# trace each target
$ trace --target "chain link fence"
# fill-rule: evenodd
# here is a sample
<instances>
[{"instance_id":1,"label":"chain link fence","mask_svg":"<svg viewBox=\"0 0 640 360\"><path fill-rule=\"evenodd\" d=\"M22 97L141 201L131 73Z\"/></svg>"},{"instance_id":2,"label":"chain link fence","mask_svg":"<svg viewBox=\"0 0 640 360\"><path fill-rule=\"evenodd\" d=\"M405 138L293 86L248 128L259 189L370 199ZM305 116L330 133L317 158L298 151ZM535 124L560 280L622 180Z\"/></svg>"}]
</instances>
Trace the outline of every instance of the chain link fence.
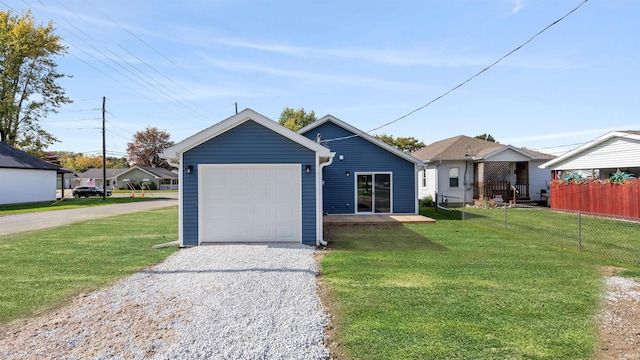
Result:
<instances>
[{"instance_id":1,"label":"chain link fence","mask_svg":"<svg viewBox=\"0 0 640 360\"><path fill-rule=\"evenodd\" d=\"M640 266L640 218L628 218L603 214L574 211L555 210L545 206L538 206L534 204L521 204L509 202L499 203L492 201L468 199L454 202L445 195L438 200L438 211L458 211L461 219L484 227L506 232L525 241L529 239L543 240L561 248L580 252L601 258L609 259L635 266Z\"/></svg>"}]
</instances>

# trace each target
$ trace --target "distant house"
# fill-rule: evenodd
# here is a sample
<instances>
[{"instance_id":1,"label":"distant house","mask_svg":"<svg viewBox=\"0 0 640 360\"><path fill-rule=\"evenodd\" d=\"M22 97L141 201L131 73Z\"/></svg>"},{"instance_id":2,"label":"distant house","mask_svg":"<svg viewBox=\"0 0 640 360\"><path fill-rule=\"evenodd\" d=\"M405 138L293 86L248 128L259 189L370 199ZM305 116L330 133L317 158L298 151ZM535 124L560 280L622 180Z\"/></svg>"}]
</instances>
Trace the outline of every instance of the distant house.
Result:
<instances>
[{"instance_id":1,"label":"distant house","mask_svg":"<svg viewBox=\"0 0 640 360\"><path fill-rule=\"evenodd\" d=\"M28 203L32 202L51 201L56 201L56 179L58 172L64 173L65 171L56 166L37 158L0 140L0 204Z\"/></svg>"},{"instance_id":2,"label":"distant house","mask_svg":"<svg viewBox=\"0 0 640 360\"><path fill-rule=\"evenodd\" d=\"M134 166L129 168L106 169L106 188L111 189L129 189L129 184L140 184L144 182L149 182L153 183L156 189L163 190L173 190L178 189L178 174L163 168ZM104 186L105 182L103 179L103 169L90 169L78 176L78 186L83 185L91 185L91 183L97 186Z\"/></svg>"},{"instance_id":3,"label":"distant house","mask_svg":"<svg viewBox=\"0 0 640 360\"><path fill-rule=\"evenodd\" d=\"M555 178L560 178L568 173L576 173L584 177L604 179L608 178L618 170L640 177L640 131L628 130L626 131L611 131L541 165L540 168L552 170Z\"/></svg>"},{"instance_id":4,"label":"distant house","mask_svg":"<svg viewBox=\"0 0 640 360\"><path fill-rule=\"evenodd\" d=\"M442 201L445 197L449 203L471 203L473 199L482 197L490 199L500 198L506 201L512 200L515 188L517 201L543 201L548 190L551 177L549 170L540 170L539 166L554 156L527 149L520 148L461 135L454 137L437 141L411 154L425 163L427 167L418 174L418 190L420 199L430 196L435 200Z\"/></svg>"},{"instance_id":5,"label":"distant house","mask_svg":"<svg viewBox=\"0 0 640 360\"><path fill-rule=\"evenodd\" d=\"M59 173L57 177L57 186L56 184L57 189L71 189L77 186L79 186L80 180L78 180L78 175L73 169L67 168L62 168L67 173Z\"/></svg>"}]
</instances>

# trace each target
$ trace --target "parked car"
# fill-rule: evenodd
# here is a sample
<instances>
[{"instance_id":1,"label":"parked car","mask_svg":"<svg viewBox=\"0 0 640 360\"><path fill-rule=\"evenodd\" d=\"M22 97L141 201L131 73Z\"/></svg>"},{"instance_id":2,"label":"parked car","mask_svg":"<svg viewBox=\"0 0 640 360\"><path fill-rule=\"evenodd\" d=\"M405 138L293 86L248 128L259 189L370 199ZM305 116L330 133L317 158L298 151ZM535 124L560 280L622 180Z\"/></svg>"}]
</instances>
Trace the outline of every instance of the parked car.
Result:
<instances>
[{"instance_id":1,"label":"parked car","mask_svg":"<svg viewBox=\"0 0 640 360\"><path fill-rule=\"evenodd\" d=\"M102 196L104 191L102 187L96 186L79 186L81 187L77 187L72 191L72 195L76 198L94 196ZM111 190L107 189L106 194L107 196L111 196L112 194Z\"/></svg>"}]
</instances>

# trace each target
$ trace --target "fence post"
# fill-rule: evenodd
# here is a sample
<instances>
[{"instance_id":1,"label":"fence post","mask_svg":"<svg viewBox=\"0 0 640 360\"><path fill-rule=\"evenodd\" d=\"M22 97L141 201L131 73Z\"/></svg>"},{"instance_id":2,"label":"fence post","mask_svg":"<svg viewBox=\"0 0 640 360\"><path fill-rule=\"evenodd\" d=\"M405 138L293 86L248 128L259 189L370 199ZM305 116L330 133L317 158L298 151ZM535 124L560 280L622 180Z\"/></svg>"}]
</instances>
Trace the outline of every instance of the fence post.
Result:
<instances>
[{"instance_id":1,"label":"fence post","mask_svg":"<svg viewBox=\"0 0 640 360\"><path fill-rule=\"evenodd\" d=\"M506 233L507 231L507 210L508 206L503 206L505 211L504 212L504 227Z\"/></svg>"},{"instance_id":2,"label":"fence post","mask_svg":"<svg viewBox=\"0 0 640 360\"><path fill-rule=\"evenodd\" d=\"M465 203L466 199L463 195L462 204L462 219L460 220L465 221L465 207L466 209Z\"/></svg>"},{"instance_id":3,"label":"fence post","mask_svg":"<svg viewBox=\"0 0 640 360\"><path fill-rule=\"evenodd\" d=\"M578 211L578 250L581 251L581 211Z\"/></svg>"}]
</instances>

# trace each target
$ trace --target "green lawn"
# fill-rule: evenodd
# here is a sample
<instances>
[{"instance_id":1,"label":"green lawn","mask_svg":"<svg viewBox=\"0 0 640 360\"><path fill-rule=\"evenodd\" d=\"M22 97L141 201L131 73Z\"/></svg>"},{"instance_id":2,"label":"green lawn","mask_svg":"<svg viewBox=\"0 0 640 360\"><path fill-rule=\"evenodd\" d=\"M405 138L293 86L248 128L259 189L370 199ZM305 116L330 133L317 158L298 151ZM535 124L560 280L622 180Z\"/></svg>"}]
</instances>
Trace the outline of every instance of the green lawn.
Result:
<instances>
[{"instance_id":1,"label":"green lawn","mask_svg":"<svg viewBox=\"0 0 640 360\"><path fill-rule=\"evenodd\" d=\"M102 219L31 233L0 237L0 323L26 316L59 304L72 295L97 288L159 262L175 251L176 247L153 250L150 246L175 240L178 236L177 221L177 206L150 211Z\"/></svg>"},{"instance_id":2,"label":"green lawn","mask_svg":"<svg viewBox=\"0 0 640 360\"><path fill-rule=\"evenodd\" d=\"M322 261L323 280L327 285L337 340L345 358L360 359L590 359L595 352L597 337L594 319L602 288L601 278L594 261L575 253L570 253L542 241L514 239L502 231L429 213L433 217L440 216L436 224L401 226L335 226L326 230L331 249Z\"/></svg>"},{"instance_id":3,"label":"green lawn","mask_svg":"<svg viewBox=\"0 0 640 360\"><path fill-rule=\"evenodd\" d=\"M602 259L619 262L618 265L627 266L637 269L640 265L640 243L637 238L640 233L640 222L623 221L617 219L582 215L579 220L577 213L566 213L551 211L545 208L535 209L525 209L511 208L506 211L506 230L510 236L526 241L530 239L542 240L567 250L576 251ZM505 209L486 209L464 208L465 222L470 223L483 229L493 229L505 232ZM459 210L451 213L461 217ZM637 271L632 270L636 275L640 275Z\"/></svg>"},{"instance_id":4,"label":"green lawn","mask_svg":"<svg viewBox=\"0 0 640 360\"><path fill-rule=\"evenodd\" d=\"M594 317L598 307L602 289L597 259L575 251L567 251L533 235L528 237L488 226L480 221L460 221L456 212L433 213L431 208L425 215L438 218L437 224L402 226L334 226L326 229L331 249L322 261L323 280L328 289L328 299L336 332L332 341L340 344L336 351L351 359L588 359L593 356L597 339ZM102 286L163 260L177 248L151 250L149 246L177 239L177 211L175 207L81 223L49 230L0 238L0 323L35 313L59 304L72 295ZM557 220L557 231L567 225ZM532 222L522 221L525 227Z\"/></svg>"}]
</instances>

